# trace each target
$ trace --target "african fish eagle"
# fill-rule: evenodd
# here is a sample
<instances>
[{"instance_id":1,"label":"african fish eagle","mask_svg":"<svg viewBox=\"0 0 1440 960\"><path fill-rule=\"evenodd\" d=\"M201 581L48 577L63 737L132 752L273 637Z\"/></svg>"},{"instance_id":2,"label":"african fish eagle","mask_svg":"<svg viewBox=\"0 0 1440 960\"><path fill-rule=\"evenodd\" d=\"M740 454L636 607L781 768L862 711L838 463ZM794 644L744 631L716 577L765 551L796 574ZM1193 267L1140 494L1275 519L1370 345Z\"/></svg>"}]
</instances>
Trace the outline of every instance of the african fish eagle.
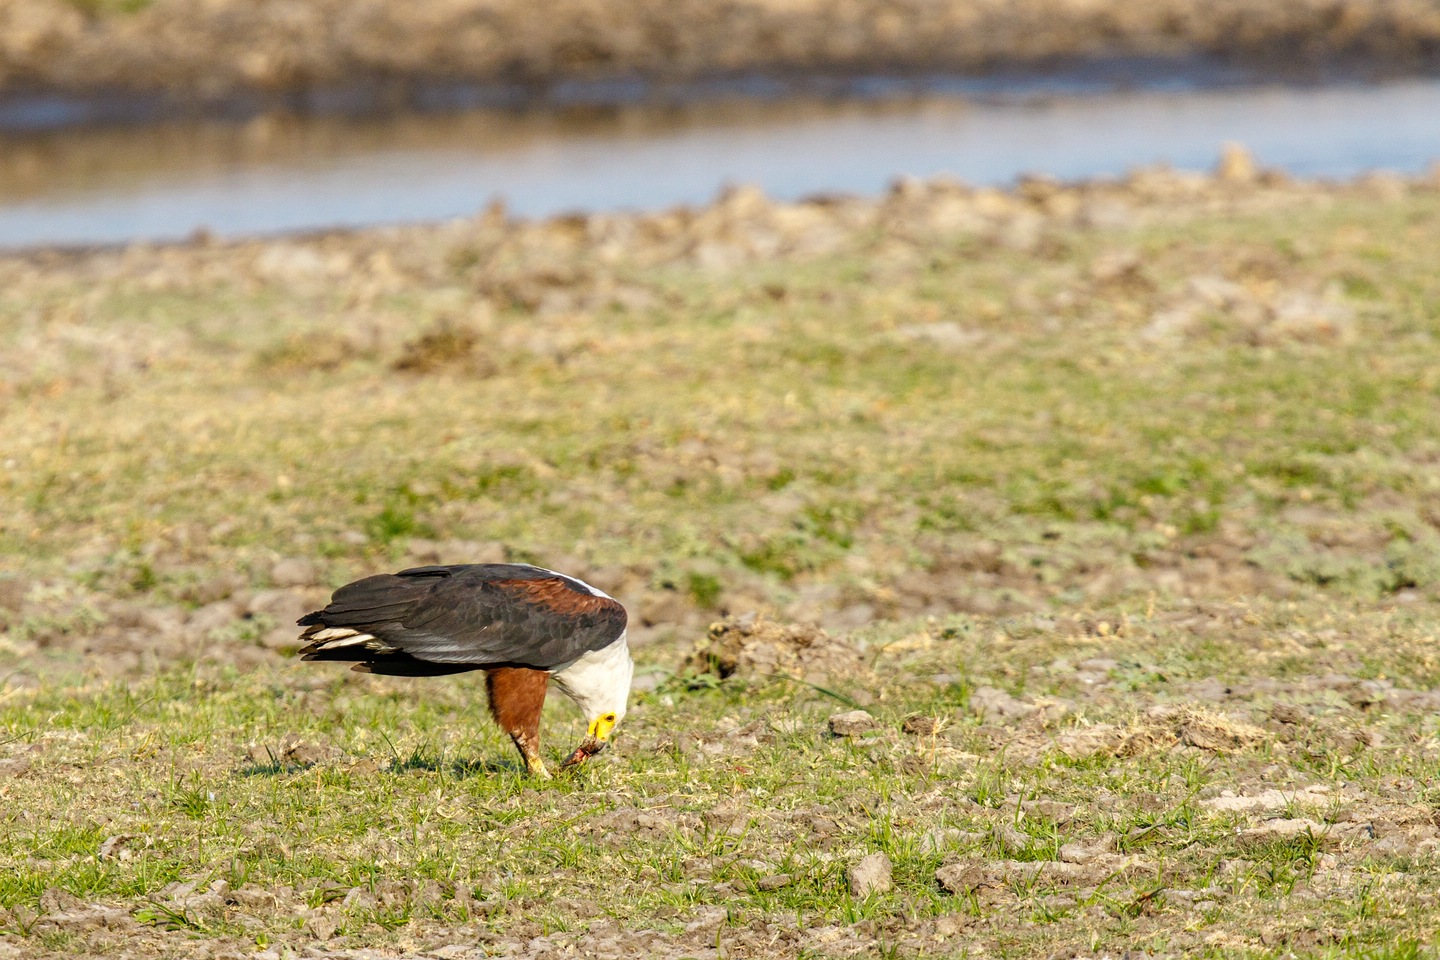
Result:
<instances>
[{"instance_id":1,"label":"african fish eagle","mask_svg":"<svg viewBox=\"0 0 1440 960\"><path fill-rule=\"evenodd\" d=\"M357 580L336 590L327 607L300 618L303 659L355 662L354 671L421 678L483 669L491 714L515 744L529 773L549 777L540 751L539 722L550 679L579 706L588 724L586 738L562 765L571 767L602 751L625 713L634 668L626 640L627 612L619 602L577 578L530 565L497 563L423 566Z\"/></svg>"}]
</instances>

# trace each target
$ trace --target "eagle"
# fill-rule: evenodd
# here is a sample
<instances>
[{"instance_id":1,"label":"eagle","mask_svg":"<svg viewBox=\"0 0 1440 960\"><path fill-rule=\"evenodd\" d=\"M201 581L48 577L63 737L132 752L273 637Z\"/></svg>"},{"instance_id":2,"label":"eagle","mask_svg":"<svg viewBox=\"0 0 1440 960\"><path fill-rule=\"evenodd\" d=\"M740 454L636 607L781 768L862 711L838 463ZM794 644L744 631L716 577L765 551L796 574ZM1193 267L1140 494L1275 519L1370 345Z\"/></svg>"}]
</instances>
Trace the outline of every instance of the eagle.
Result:
<instances>
[{"instance_id":1,"label":"eagle","mask_svg":"<svg viewBox=\"0 0 1440 960\"><path fill-rule=\"evenodd\" d=\"M356 671L389 676L429 677L484 670L490 711L496 723L511 737L529 774L549 778L540 748L539 723L550 680L579 707L588 723L586 737L561 766L576 766L603 750L625 714L634 669L626 638L627 614L622 604L580 579L529 564L491 563L423 566L359 579L335 590L327 607L300 617L303 660L354 662Z\"/></svg>"}]
</instances>

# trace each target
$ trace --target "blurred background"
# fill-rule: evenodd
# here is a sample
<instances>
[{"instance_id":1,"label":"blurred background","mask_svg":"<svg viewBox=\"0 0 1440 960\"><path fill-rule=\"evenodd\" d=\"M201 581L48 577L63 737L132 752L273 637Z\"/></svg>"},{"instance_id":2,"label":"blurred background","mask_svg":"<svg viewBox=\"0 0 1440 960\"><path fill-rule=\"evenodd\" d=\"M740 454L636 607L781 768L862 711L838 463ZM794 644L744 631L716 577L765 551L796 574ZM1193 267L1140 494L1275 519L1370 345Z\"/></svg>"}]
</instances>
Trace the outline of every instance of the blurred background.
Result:
<instances>
[{"instance_id":1,"label":"blurred background","mask_svg":"<svg viewBox=\"0 0 1440 960\"><path fill-rule=\"evenodd\" d=\"M726 183L754 184L781 201L822 193L877 194L895 177L947 174L976 185L1007 184L1026 172L1069 178L1119 177L1138 164L1208 169L1227 140L1246 144L1263 166L1305 177L1351 177L1374 169L1416 174L1440 151L1440 81L1432 71L1440 44L1440 5L1374 0L1160 0L1142 5L1064 0L731 0L679 3L565 0L544 10L513 0L422 0L415 2L108 0L5 0L0 5L0 246L176 240L198 231L233 236L470 216L497 197L523 217L708 203Z\"/></svg>"}]
</instances>

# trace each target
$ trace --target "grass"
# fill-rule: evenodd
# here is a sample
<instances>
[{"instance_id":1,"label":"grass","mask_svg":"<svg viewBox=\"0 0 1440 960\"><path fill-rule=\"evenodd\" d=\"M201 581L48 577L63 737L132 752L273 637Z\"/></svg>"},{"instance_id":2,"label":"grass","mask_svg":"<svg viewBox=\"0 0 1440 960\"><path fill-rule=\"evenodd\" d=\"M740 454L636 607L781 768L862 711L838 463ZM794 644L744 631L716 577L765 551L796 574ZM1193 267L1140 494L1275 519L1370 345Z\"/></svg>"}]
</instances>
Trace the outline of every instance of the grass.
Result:
<instances>
[{"instance_id":1,"label":"grass","mask_svg":"<svg viewBox=\"0 0 1440 960\"><path fill-rule=\"evenodd\" d=\"M150 6L154 0L68 0L71 4L82 12L93 17L101 17L136 13Z\"/></svg>"},{"instance_id":2,"label":"grass","mask_svg":"<svg viewBox=\"0 0 1440 960\"><path fill-rule=\"evenodd\" d=\"M1368 857L1366 841L1309 833L1252 842L1235 831L1287 810L1237 818L1204 803L1225 787L1319 783L1346 797L1334 826L1364 821L1399 830L1417 822L1412 790L1435 776L1434 741L1409 737L1418 716L1401 710L1359 720L1338 709L1320 713L1315 730L1331 754L1324 769L1308 768L1301 742L1276 730L1260 748L1224 754L1160 749L1075 763L1049 742L1056 735L1099 722L1127 722L1133 699L1088 701L1046 734L1025 726L994 728L959 710L936 746L898 732L903 717L936 707L930 679L938 669L980 678L993 666L993 639L977 638L922 657L887 658L873 708L885 728L860 744L821 735L834 702L800 686L763 682L694 690L676 682L639 697L620 748L580 776L539 785L521 776L497 733L478 718L476 684L466 680L406 685L336 674L299 676L282 664L251 675L231 669L166 673L130 685L42 689L0 710L0 721L16 742L37 748L33 774L8 782L0 903L31 908L53 886L87 900L130 903L140 924L216 937L289 941L319 909L341 942L389 942L408 931L464 927L480 909L497 936L576 931L609 916L626 926L722 907L735 927L799 916L807 927L871 923L899 940L927 919L959 913L1016 951L1052 950L1091 935L1167 949L1199 948L1209 933L1237 940L1322 928L1357 950L1423 934L1438 864L1429 858ZM1065 843L1095 843L1110 836L1139 868L1079 885L1037 879L981 891L981 901L947 895L934 881L936 868L954 860L1054 861ZM1102 647L1136 657L1162 646L1201 676L1248 657L1264 661L1269 644L1226 640L1221 648L1156 621L1136 620L1132 634ZM200 909L148 898L181 880L239 891L280 891L281 910ZM277 740L281 731L338 748L336 756L307 766L250 763L245 744ZM860 901L847 894L842 871L849 860L876 850L892 858L897 889ZM1398 746L1371 752L1343 748L1345 726L1353 721L1386 734ZM1053 654L1055 642L1013 637L1008 663L1022 665ZM1385 618L1331 609L1319 620L1365 636ZM1272 624L1309 627L1290 604L1244 609ZM1213 906L1198 914L1168 890L1212 890ZM549 723L552 742L578 737L578 720L564 716ZM921 838L946 827L976 838L934 848ZM1055 818L1021 809L1030 798L1067 804ZM1141 696L1167 698L1176 686L1156 680L1142 685ZM98 855L107 838L119 836L130 856ZM1302 687L1285 698L1316 703L1320 691ZM374 891L399 889L399 902L370 901ZM429 880L441 891L433 901L414 900ZM1002 914L1015 910L1035 919L1016 927ZM1311 674L1333 665L1333 653L1321 652ZM1077 696L1074 681L1060 681L1056 694ZM1241 703L1264 709L1263 694ZM1097 646L1074 637L1070 649Z\"/></svg>"},{"instance_id":3,"label":"grass","mask_svg":"<svg viewBox=\"0 0 1440 960\"><path fill-rule=\"evenodd\" d=\"M335 314L329 294L282 299L210 289L150 294L100 289L83 323L96 336L170 342L149 369L107 385L32 367L7 415L7 496L20 506L0 529L0 547L32 568L58 568L95 531L136 556L131 588L174 593L173 573L142 562L179 529L243 564L309 536L325 541L337 566L360 567L412 535L500 541L543 553L584 551L603 563L646 564L673 558L702 606L721 599L704 565L772 587L849 570L884 579L887 565L916 566L908 545L927 551L968 536L1009 546L1004 567L1060 591L1100 565L1124 573L1218 537L1247 543L1247 560L1281 578L1370 596L1438 583L1440 543L1423 510L1432 414L1412 400L1433 387L1433 293L1424 241L1392 252L1384 301L1362 304L1360 344L1258 346L1200 335L1182 347L1149 343L1125 305L1086 288L1085 265L1114 241L1082 236L1059 265L949 248L881 285L837 281L854 264L845 260L789 267L781 305L762 292L774 267L722 275L673 270L644 278L673 308L567 316L563 334L587 346L559 364L514 346L495 377L391 376L386 357L360 358L337 369L258 372L245 358L266 355L299 314ZM1282 283L1314 287L1353 268L1354 254L1324 246L1359 214L1322 210L1263 227L1222 222L1189 225L1179 246L1162 230L1132 238L1162 292L1318 233L1311 259L1284 265ZM935 317L942 296L947 313L990 339L955 354L887 334L889 328ZM427 312L412 293L395 293L350 322L394 325L398 351ZM1032 304L1006 308L997 320L963 308L1016 276ZM491 342L560 335L506 312L492 323ZM1429 200L1367 228L1379 235L1433 212ZM123 417L83 416L118 390ZM3 306L15 331L32 300L12 295ZM719 303L733 304L722 320L688 321ZM87 374L104 362L94 354L73 361ZM1333 519L1347 530L1338 538L1318 529ZM359 531L365 542L341 549L340 537ZM1407 229L1431 237L1431 219Z\"/></svg>"},{"instance_id":4,"label":"grass","mask_svg":"<svg viewBox=\"0 0 1440 960\"><path fill-rule=\"evenodd\" d=\"M634 252L540 284L519 240L490 247L437 230L331 238L358 267L324 282L267 279L251 249L215 247L1 264L0 574L24 589L0 594L0 651L21 667L0 692L0 949L181 955L200 941L219 949L506 949L541 937L588 952L748 955L1038 955L1130 949L1234 956L1427 957L1437 870L1432 783L1440 756L1427 692L1440 685L1433 624L1440 583L1434 392L1440 367L1440 201L1430 192L1390 201L1340 190L1096 231L1057 226L1029 253L966 234L897 242L877 227L824 256L714 268ZM279 558L308 560L324 585L411 560L428 548L556 563L612 585L631 606L645 685L613 751L575 777L528 781L487 719L472 677L417 683L300 666L268 650ZM875 672L814 682L668 675L711 617L757 607L847 631ZM894 889L852 898L844 869L869 851L893 861ZM1216 798L1324 786L1326 802L1227 810ZM856 702L877 715L880 731L855 740L825 736L825 717ZM547 719L546 742L556 754L581 735L580 719L560 706ZM948 893L935 872L956 863L978 865L973 891ZM1184 727L1197 718L1245 731L1229 748ZM915 713L943 721L933 736L902 732ZM1299 326L1277 327L1287 297L1301 304ZM1135 255L1138 273L1106 272L1117 254ZM1027 716L990 712L998 689ZM537 309L556 288L570 297L559 312ZM404 278L386 285L375 244ZM1206 300L1217 276L1243 292ZM1191 320L1163 330L1156 317L1177 309ZM66 896L118 912L102 922Z\"/></svg>"}]
</instances>

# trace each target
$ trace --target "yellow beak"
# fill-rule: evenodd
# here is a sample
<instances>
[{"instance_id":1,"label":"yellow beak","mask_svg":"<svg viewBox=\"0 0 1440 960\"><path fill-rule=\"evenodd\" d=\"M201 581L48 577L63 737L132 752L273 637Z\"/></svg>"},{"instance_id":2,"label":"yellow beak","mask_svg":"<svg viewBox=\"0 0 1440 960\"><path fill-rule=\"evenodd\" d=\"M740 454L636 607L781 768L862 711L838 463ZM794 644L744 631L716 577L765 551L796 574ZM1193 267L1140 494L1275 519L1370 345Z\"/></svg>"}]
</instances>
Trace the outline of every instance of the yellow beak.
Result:
<instances>
[{"instance_id":1,"label":"yellow beak","mask_svg":"<svg viewBox=\"0 0 1440 960\"><path fill-rule=\"evenodd\" d=\"M607 741L616 724L615 717L609 713L596 718L590 724L587 731L588 735L602 742Z\"/></svg>"}]
</instances>

